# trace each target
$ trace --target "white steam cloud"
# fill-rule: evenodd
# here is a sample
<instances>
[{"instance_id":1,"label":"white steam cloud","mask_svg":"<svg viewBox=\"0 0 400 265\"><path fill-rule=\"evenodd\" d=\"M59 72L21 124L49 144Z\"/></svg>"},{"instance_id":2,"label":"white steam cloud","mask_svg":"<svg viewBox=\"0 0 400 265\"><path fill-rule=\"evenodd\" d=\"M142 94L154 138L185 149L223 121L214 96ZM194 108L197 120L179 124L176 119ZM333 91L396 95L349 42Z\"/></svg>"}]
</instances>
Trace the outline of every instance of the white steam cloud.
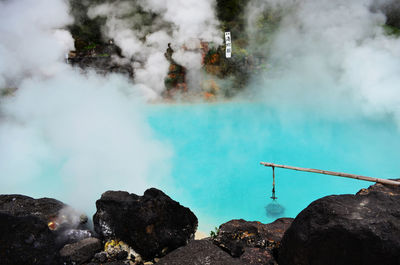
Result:
<instances>
[{"instance_id":1,"label":"white steam cloud","mask_svg":"<svg viewBox=\"0 0 400 265\"><path fill-rule=\"evenodd\" d=\"M255 32L256 20L253 16L265 12L280 12L282 18L278 28L269 38L268 46L264 46L268 56L269 68L258 81L257 86L262 86L265 99L272 105L310 107L311 109L340 115L361 112L372 116L383 115L394 115L400 123L400 95L399 91L400 75L400 39L393 36L386 35L382 27L385 23L386 16L375 7L385 1L361 0L348 1L344 0L304 0L300 1L288 0L283 1L268 0L264 1L252 1L248 8L250 32Z\"/></svg>"},{"instance_id":2,"label":"white steam cloud","mask_svg":"<svg viewBox=\"0 0 400 265\"><path fill-rule=\"evenodd\" d=\"M22 193L33 196L49 196L63 200L82 210L93 209L95 200L107 189L117 189L140 193L150 186L159 184L169 176L169 161L172 153L169 147L155 139L152 131L146 120L145 108L142 101L143 91L141 87L133 84L123 77L118 75L101 76L89 71L86 75L64 63L64 54L71 49L72 38L68 32L62 29L72 20L68 14L68 6L61 0L19 1L0 1L0 88L17 87L18 89L12 96L0 97L0 178L1 184L0 193Z\"/></svg>"},{"instance_id":3,"label":"white steam cloud","mask_svg":"<svg viewBox=\"0 0 400 265\"><path fill-rule=\"evenodd\" d=\"M22 77L28 78L39 74L43 76L50 75L60 66L58 63L64 56L65 52L73 48L73 40L70 34L66 31L62 29L65 25L72 22L72 19L66 11L68 7L64 1L56 1L40 0L36 1L24 0L16 1L0 1L0 32L1 36L0 45L0 89L7 86L16 87Z\"/></svg>"},{"instance_id":4,"label":"white steam cloud","mask_svg":"<svg viewBox=\"0 0 400 265\"><path fill-rule=\"evenodd\" d=\"M215 16L215 0L206 0L202 1L192 0L152 1L140 0L136 1L118 1L114 3L105 3L89 8L88 15L92 18L99 16L106 17L106 23L103 29L105 36L112 38L121 49L124 56L141 64L133 64L136 75L135 81L159 95L165 88L163 83L168 71L169 63L164 54L170 42L175 52L173 58L176 62L185 66L188 71L189 82L198 74L201 67L200 41L212 42L216 44L222 44L221 34L218 28L219 23Z\"/></svg>"}]
</instances>

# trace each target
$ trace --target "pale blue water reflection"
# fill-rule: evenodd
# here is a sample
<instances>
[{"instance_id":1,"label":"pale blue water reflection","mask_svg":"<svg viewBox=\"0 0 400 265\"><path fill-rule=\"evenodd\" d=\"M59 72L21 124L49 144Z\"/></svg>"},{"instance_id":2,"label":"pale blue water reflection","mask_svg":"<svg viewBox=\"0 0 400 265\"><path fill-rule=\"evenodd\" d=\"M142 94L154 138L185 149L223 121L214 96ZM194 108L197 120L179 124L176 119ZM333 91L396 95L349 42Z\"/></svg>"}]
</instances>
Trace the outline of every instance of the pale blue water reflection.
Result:
<instances>
[{"instance_id":1,"label":"pale blue water reflection","mask_svg":"<svg viewBox=\"0 0 400 265\"><path fill-rule=\"evenodd\" d=\"M233 102L217 104L172 104L150 106L149 120L159 139L171 143L174 150L172 175L174 180L166 189L173 197L193 210L200 219L200 230L209 231L215 226L234 218L240 218L269 222L274 220L266 216L264 206L271 202L272 169L258 165L260 161L345 172L387 178L397 177L400 170L399 156L400 144L400 133L392 121L375 121L367 119L347 119L323 118L314 113L298 115L283 114L262 104ZM281 169L276 169L278 202L286 208L285 216L294 217L313 200L330 194L356 193L361 188L368 187L371 183L360 181Z\"/></svg>"}]
</instances>

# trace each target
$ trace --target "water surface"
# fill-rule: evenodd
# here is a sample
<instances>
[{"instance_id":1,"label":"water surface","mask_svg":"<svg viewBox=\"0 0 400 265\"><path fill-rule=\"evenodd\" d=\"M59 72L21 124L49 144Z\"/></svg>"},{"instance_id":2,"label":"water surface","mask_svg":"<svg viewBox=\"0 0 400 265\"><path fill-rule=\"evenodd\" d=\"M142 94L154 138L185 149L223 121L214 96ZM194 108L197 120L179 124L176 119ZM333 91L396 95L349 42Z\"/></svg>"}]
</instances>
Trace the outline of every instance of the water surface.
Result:
<instances>
[{"instance_id":1,"label":"water surface","mask_svg":"<svg viewBox=\"0 0 400 265\"><path fill-rule=\"evenodd\" d=\"M193 210L200 220L199 229L207 233L218 225L231 219L237 218L270 222L275 219L266 217L265 206L271 202L272 174L271 168L260 166L259 162L264 161L295 166L323 169L386 178L395 178L400 170L399 158L400 134L392 121L378 121L365 118L355 119L347 119L323 118L314 113L299 115L280 112L260 103L243 103L234 102L215 104L171 104L149 106L149 121L158 138L170 144L174 150L172 170L173 180L165 189L172 197ZM294 217L313 200L327 195L353 193L372 184L362 181L280 169L276 169L278 202L286 208L284 216Z\"/></svg>"}]
</instances>

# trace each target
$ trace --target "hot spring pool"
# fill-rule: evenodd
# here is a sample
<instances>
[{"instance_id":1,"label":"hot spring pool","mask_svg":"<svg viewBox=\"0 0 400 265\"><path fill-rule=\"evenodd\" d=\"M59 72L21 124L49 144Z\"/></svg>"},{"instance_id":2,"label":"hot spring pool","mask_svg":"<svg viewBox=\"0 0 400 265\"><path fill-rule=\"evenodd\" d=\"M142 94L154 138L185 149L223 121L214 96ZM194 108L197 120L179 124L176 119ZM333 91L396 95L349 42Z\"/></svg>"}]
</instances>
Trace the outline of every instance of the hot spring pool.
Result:
<instances>
[{"instance_id":1,"label":"hot spring pool","mask_svg":"<svg viewBox=\"0 0 400 265\"><path fill-rule=\"evenodd\" d=\"M165 191L182 204L191 208L200 219L199 230L208 232L218 225L235 218L265 222L272 222L275 218L266 217L265 206L271 202L272 170L258 163L264 161L295 166L323 169L384 178L396 178L400 170L399 156L400 144L400 134L395 124L391 120L347 119L322 118L315 114L306 114L291 118L262 104L236 102L215 104L185 104L153 105L148 108L148 119L158 138L172 146L174 152L172 170L173 181L164 187ZM304 208L315 199L332 194L356 193L359 189L368 187L371 183L362 181L280 169L276 169L276 190L279 203L285 207L284 217L294 217Z\"/></svg>"}]
</instances>

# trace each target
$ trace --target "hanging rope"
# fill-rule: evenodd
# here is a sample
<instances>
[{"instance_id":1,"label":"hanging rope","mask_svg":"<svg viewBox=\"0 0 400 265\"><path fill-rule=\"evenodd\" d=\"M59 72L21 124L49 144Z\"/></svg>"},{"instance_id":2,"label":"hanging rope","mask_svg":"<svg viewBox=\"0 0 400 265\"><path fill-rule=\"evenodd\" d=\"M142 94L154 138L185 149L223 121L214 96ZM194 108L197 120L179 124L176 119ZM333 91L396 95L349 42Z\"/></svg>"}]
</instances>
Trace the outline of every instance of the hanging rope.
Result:
<instances>
[{"instance_id":1,"label":"hanging rope","mask_svg":"<svg viewBox=\"0 0 400 265\"><path fill-rule=\"evenodd\" d=\"M272 193L272 197L270 197L274 200L278 199L277 198L275 194L275 168L276 167L272 166L273 178L273 184Z\"/></svg>"},{"instance_id":2,"label":"hanging rope","mask_svg":"<svg viewBox=\"0 0 400 265\"><path fill-rule=\"evenodd\" d=\"M272 167L273 175L273 179L272 196L271 198L273 201L265 206L266 213L267 217L271 218L275 218L283 216L285 209L284 207L277 202L277 198L275 192L275 167Z\"/></svg>"}]
</instances>

